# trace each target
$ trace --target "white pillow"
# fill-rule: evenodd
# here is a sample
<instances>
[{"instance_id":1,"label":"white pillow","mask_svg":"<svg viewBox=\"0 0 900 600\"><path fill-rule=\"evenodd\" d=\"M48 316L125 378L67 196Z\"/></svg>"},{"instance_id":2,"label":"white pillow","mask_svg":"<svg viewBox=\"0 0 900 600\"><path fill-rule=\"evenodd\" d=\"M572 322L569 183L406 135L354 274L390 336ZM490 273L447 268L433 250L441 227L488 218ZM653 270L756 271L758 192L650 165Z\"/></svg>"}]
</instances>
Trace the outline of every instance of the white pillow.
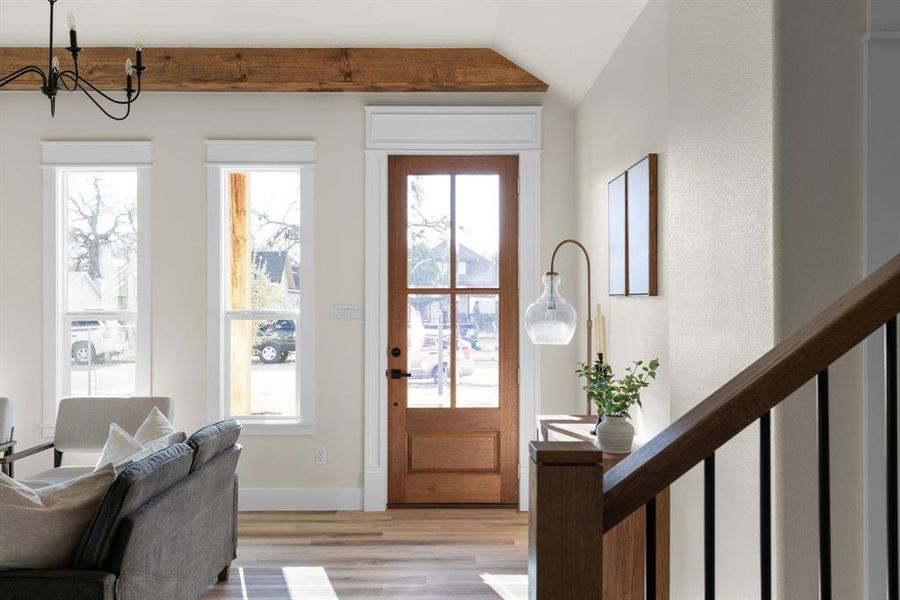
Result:
<instances>
[{"instance_id":1,"label":"white pillow","mask_svg":"<svg viewBox=\"0 0 900 600\"><path fill-rule=\"evenodd\" d=\"M105 444L95 470L98 470L108 464L118 465L124 462L136 453L141 451L144 447L140 443L117 424L111 422L109 430L109 436Z\"/></svg>"},{"instance_id":2,"label":"white pillow","mask_svg":"<svg viewBox=\"0 0 900 600\"><path fill-rule=\"evenodd\" d=\"M153 407L144 421L134 435L134 439L142 445L158 440L164 436L170 435L176 432L175 427L157 407Z\"/></svg>"},{"instance_id":3,"label":"white pillow","mask_svg":"<svg viewBox=\"0 0 900 600\"><path fill-rule=\"evenodd\" d=\"M184 442L186 439L186 434L183 432L175 432L143 445L143 449L135 454L128 457L129 462L135 462L147 457L171 445Z\"/></svg>"},{"instance_id":4,"label":"white pillow","mask_svg":"<svg viewBox=\"0 0 900 600\"><path fill-rule=\"evenodd\" d=\"M33 489L0 473L0 522L3 532L0 548L0 570L15 568L57 569L70 567L78 544L84 530L88 526L115 474L112 466L108 465L102 469L67 482Z\"/></svg>"}]
</instances>

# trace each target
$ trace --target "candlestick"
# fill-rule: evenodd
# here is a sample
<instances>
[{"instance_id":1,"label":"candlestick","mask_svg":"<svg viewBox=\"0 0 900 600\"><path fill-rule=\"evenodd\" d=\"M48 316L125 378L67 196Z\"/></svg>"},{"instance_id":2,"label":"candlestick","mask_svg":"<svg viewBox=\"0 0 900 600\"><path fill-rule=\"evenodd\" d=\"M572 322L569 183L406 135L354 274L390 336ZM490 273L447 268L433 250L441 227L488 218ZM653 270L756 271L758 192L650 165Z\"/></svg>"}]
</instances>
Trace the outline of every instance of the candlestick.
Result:
<instances>
[{"instance_id":1,"label":"candlestick","mask_svg":"<svg viewBox=\"0 0 900 600\"><path fill-rule=\"evenodd\" d=\"M597 325L596 332L596 347L599 354L603 355L605 364L609 362L607 353L605 340L606 336L605 327L605 318L602 313L602 309L600 304L597 305L596 316Z\"/></svg>"}]
</instances>

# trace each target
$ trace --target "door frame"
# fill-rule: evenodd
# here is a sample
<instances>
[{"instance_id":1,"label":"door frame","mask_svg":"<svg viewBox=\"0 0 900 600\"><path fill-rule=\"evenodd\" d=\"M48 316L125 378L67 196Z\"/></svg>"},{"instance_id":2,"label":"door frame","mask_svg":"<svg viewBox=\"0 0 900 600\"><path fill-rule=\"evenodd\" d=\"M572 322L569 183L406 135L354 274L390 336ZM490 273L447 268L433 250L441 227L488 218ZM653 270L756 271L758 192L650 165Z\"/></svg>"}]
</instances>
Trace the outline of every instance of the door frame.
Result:
<instances>
[{"instance_id":1,"label":"door frame","mask_svg":"<svg viewBox=\"0 0 900 600\"><path fill-rule=\"evenodd\" d=\"M388 403L386 378L388 337L387 323L388 291L388 155L517 155L519 159L519 416L519 508L528 510L528 442L534 439L536 414L540 411L540 388L539 349L528 341L521 316L539 292L540 267L541 106L435 106L419 107L366 106L365 183L365 303L364 370L364 479L363 502L365 511L384 511L387 505L388 453Z\"/></svg>"}]
</instances>

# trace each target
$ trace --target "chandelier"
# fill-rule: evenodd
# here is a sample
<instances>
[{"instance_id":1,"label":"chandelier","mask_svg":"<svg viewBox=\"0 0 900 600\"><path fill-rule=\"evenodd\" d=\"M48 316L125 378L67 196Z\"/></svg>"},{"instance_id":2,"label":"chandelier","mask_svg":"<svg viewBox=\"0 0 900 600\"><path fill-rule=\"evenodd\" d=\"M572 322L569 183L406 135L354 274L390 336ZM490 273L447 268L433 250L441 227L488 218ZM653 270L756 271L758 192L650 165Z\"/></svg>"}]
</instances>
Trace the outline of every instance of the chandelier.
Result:
<instances>
[{"instance_id":1,"label":"chandelier","mask_svg":"<svg viewBox=\"0 0 900 600\"><path fill-rule=\"evenodd\" d=\"M53 35L53 25L54 5L59 0L48 0L50 7L50 28L47 72L37 66L29 65L0 77L0 89L20 78L30 74L37 74L41 79L41 91L50 101L51 115L55 116L56 97L59 91L82 91L107 117L121 122L129 116L132 104L139 98L141 90L141 77L146 68L142 64L142 49L139 42L136 46L134 63L130 58L125 60L124 66L125 76L124 99L118 99L102 91L89 81L79 75L78 58L82 49L78 45L75 19L72 13L68 13L69 39L70 43L66 50L71 54L74 70L61 70L58 58L54 56ZM113 114L112 110L121 111L124 105L124 114ZM136 74L137 86L135 90L133 78Z\"/></svg>"}]
</instances>

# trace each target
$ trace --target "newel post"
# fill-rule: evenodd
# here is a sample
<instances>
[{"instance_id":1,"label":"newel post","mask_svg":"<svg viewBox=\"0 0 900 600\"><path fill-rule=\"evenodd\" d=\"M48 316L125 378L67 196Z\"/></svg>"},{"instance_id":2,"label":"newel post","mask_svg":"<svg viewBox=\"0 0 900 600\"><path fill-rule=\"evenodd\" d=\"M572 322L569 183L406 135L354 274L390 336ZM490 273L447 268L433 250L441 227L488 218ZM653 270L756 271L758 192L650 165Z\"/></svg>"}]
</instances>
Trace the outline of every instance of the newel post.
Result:
<instances>
[{"instance_id":1,"label":"newel post","mask_svg":"<svg viewBox=\"0 0 900 600\"><path fill-rule=\"evenodd\" d=\"M600 600L602 596L603 503L603 474L602 453L594 444L587 442L530 442L529 580L529 595L531 600L577 599L582 600Z\"/></svg>"}]
</instances>

